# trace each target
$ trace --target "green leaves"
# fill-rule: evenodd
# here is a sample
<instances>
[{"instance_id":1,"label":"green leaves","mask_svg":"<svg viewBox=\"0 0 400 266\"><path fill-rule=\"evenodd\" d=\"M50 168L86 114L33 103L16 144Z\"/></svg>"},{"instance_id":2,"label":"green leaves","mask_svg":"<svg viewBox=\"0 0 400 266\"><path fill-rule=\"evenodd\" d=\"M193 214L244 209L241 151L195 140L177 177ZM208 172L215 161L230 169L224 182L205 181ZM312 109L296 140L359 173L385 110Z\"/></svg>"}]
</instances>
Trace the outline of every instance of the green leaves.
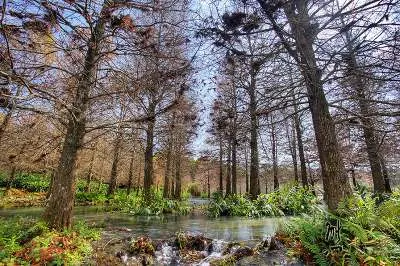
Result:
<instances>
[{"instance_id":1,"label":"green leaves","mask_svg":"<svg viewBox=\"0 0 400 266\"><path fill-rule=\"evenodd\" d=\"M325 211L318 211L313 213L313 216L304 216L300 218L295 218L285 225L283 232L289 239L289 245L294 249L298 246L292 243L300 243L312 256L314 261L319 265L335 264L336 265L395 265L400 262L400 248L398 234L400 227L398 221L400 210L398 193L396 191L387 201L377 204L371 194L355 195L341 203L336 216ZM334 241L330 238L326 238L328 228L327 224L337 224L337 228L339 237ZM305 255L294 252L290 252L300 256Z\"/></svg>"},{"instance_id":2,"label":"green leaves","mask_svg":"<svg viewBox=\"0 0 400 266\"><path fill-rule=\"evenodd\" d=\"M257 199L253 201L242 195L230 195L224 198L220 194L215 194L208 207L208 214L213 217L224 216L242 216L255 217L272 216L295 215L303 213L310 213L316 205L317 201L314 195L307 189L296 186L283 186L280 190L267 194L260 194Z\"/></svg>"}]
</instances>

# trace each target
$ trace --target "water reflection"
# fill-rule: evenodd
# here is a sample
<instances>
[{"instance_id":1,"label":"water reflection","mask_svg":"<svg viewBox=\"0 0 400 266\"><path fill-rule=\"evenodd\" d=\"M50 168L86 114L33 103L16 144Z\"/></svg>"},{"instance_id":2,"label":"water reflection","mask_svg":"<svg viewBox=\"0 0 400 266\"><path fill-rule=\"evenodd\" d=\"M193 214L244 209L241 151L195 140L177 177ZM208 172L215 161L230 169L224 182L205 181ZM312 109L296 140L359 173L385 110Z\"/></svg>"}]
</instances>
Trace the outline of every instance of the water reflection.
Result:
<instances>
[{"instance_id":1,"label":"water reflection","mask_svg":"<svg viewBox=\"0 0 400 266\"><path fill-rule=\"evenodd\" d=\"M172 236L175 232L182 231L187 231L195 233L201 233L210 238L217 239L222 239L227 241L258 240L273 235L276 231L283 218L268 218L252 219L236 217L223 217L215 219L207 217L203 215L195 214L184 216L167 215L158 217L154 216L132 216L128 214L118 213L105 213L95 207L78 207L74 209L74 219L85 220L90 223L99 223L103 224L110 229L123 227L128 229L130 234L137 235L148 235L153 238L167 238ZM20 208L16 209L0 209L0 216L40 216L43 211L41 208Z\"/></svg>"}]
</instances>

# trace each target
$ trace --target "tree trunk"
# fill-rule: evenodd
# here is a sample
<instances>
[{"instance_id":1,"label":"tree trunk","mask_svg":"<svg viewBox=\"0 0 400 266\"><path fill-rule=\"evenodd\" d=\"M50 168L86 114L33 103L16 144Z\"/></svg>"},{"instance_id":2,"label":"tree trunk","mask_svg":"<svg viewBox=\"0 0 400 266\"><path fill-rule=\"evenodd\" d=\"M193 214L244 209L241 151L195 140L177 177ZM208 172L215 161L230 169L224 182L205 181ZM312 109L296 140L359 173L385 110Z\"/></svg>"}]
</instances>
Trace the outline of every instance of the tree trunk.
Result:
<instances>
[{"instance_id":1,"label":"tree trunk","mask_svg":"<svg viewBox=\"0 0 400 266\"><path fill-rule=\"evenodd\" d=\"M382 173L385 181L385 186L387 194L388 193L392 193L391 187L390 184L390 180L388 170L386 166L385 160L384 159L382 155L380 153L380 161L382 169Z\"/></svg>"},{"instance_id":2,"label":"tree trunk","mask_svg":"<svg viewBox=\"0 0 400 266\"><path fill-rule=\"evenodd\" d=\"M128 179L127 194L128 195L130 195L132 189L133 181L133 174L134 158L134 154L132 154L131 157L129 165Z\"/></svg>"},{"instance_id":3,"label":"tree trunk","mask_svg":"<svg viewBox=\"0 0 400 266\"><path fill-rule=\"evenodd\" d=\"M2 139L2 138L4 134L11 119L13 111L13 109L11 109L7 111L7 113L4 118L0 126L0 144Z\"/></svg>"},{"instance_id":4,"label":"tree trunk","mask_svg":"<svg viewBox=\"0 0 400 266\"><path fill-rule=\"evenodd\" d=\"M321 70L318 68L313 47L314 33L307 10L307 1L303 0L293 1L289 1L284 4L284 10L295 40L296 51L292 50L281 29L276 23L274 15L266 1L258 0L269 20L272 22L274 29L290 54L297 60L306 84L308 97L317 143L322 174L324 191L326 196L328 208L335 212L340 201L352 194L350 185L338 143L334 126L334 122L329 112L329 106L322 86L321 75Z\"/></svg>"},{"instance_id":5,"label":"tree trunk","mask_svg":"<svg viewBox=\"0 0 400 266\"><path fill-rule=\"evenodd\" d=\"M258 147L258 143L257 139L258 131L257 106L256 95L255 88L256 90L255 81L255 74L252 73L250 76L251 78L251 82L249 90L250 101L249 106L251 124L250 135L250 154L251 152L250 159L250 195L252 199L256 199L258 195L260 190L259 183L259 168Z\"/></svg>"},{"instance_id":6,"label":"tree trunk","mask_svg":"<svg viewBox=\"0 0 400 266\"><path fill-rule=\"evenodd\" d=\"M236 131L234 128L234 131L232 133L232 193L235 194L237 193L237 148L236 141L237 143L236 135ZM234 123L236 123L235 121Z\"/></svg>"},{"instance_id":7,"label":"tree trunk","mask_svg":"<svg viewBox=\"0 0 400 266\"><path fill-rule=\"evenodd\" d=\"M95 149L92 153L91 159L90 160L88 172L86 176L86 181L85 192L90 192L90 187L92 179L93 172L93 168L95 156L96 155L96 151Z\"/></svg>"},{"instance_id":8,"label":"tree trunk","mask_svg":"<svg viewBox=\"0 0 400 266\"><path fill-rule=\"evenodd\" d=\"M245 143L245 180L246 184L245 185L245 189L246 193L249 193L249 179L248 162L248 158L247 143Z\"/></svg>"},{"instance_id":9,"label":"tree trunk","mask_svg":"<svg viewBox=\"0 0 400 266\"><path fill-rule=\"evenodd\" d=\"M297 153L296 148L297 150L296 140L294 122L291 126L290 124L290 133L289 130L289 123L286 124L287 129L287 133L289 148L291 154L293 166L294 175L294 179L296 184L299 182L298 169Z\"/></svg>"},{"instance_id":10,"label":"tree trunk","mask_svg":"<svg viewBox=\"0 0 400 266\"><path fill-rule=\"evenodd\" d=\"M294 125L296 133L297 140L297 144L299 155L300 162L301 178L302 183L303 187L307 187L308 186L307 173L306 162L304 152L304 148L302 136L301 122L300 119L298 112L298 108L296 99L293 97L295 114L294 115Z\"/></svg>"},{"instance_id":11,"label":"tree trunk","mask_svg":"<svg viewBox=\"0 0 400 266\"><path fill-rule=\"evenodd\" d=\"M176 155L176 163L175 174L176 182L175 189L174 198L180 200L181 198L181 155L179 150Z\"/></svg>"},{"instance_id":12,"label":"tree trunk","mask_svg":"<svg viewBox=\"0 0 400 266\"><path fill-rule=\"evenodd\" d=\"M155 121L156 120L152 119L147 122L146 139L145 159L144 168L144 191L145 197L149 199L151 196L151 188L153 184L153 155L154 135L154 131Z\"/></svg>"},{"instance_id":13,"label":"tree trunk","mask_svg":"<svg viewBox=\"0 0 400 266\"><path fill-rule=\"evenodd\" d=\"M277 151L276 133L275 129L275 125L273 120L271 117L271 143L272 149L273 167L273 174L274 186L274 190L275 190L279 189L278 170Z\"/></svg>"},{"instance_id":14,"label":"tree trunk","mask_svg":"<svg viewBox=\"0 0 400 266\"><path fill-rule=\"evenodd\" d=\"M374 187L374 193L383 193L391 191L390 187L389 185L389 190L387 190L380 161L378 148L379 144L375 132L375 128L372 119L368 117L370 113L370 106L369 99L367 99L366 93L365 82L363 78L363 73L359 70L359 66L356 57L350 33L347 30L345 34L349 56L347 57L348 71L350 76L351 84L354 90L361 116L361 120L367 151Z\"/></svg>"},{"instance_id":15,"label":"tree trunk","mask_svg":"<svg viewBox=\"0 0 400 266\"><path fill-rule=\"evenodd\" d=\"M97 67L97 63L100 52L100 46L105 30L105 14L108 6L113 1L105 1L101 10L100 17L95 26L88 44L88 48L85 57L83 70L78 79L75 97L73 103L72 114L70 114L65 138L58 167L55 174L51 192L50 193L48 204L44 214L44 217L49 226L56 229L61 229L65 227L70 227L72 219L72 210L74 202L76 184L75 179L76 162L78 150L80 149L85 135L86 119L86 112L89 106L89 94L94 83L94 78Z\"/></svg>"},{"instance_id":16,"label":"tree trunk","mask_svg":"<svg viewBox=\"0 0 400 266\"><path fill-rule=\"evenodd\" d=\"M207 186L208 198L212 197L211 196L210 180L210 169L208 169L207 174Z\"/></svg>"},{"instance_id":17,"label":"tree trunk","mask_svg":"<svg viewBox=\"0 0 400 266\"><path fill-rule=\"evenodd\" d=\"M312 189L312 193L316 196L315 186L314 181L314 176L313 178L312 170L310 165L310 161L308 159L307 164L308 164L309 178Z\"/></svg>"},{"instance_id":18,"label":"tree trunk","mask_svg":"<svg viewBox=\"0 0 400 266\"><path fill-rule=\"evenodd\" d=\"M113 159L111 171L110 176L110 180L107 194L108 196L113 195L117 187L118 167L119 162L120 158L120 153L122 138L122 133L120 128L119 127L117 134L114 146Z\"/></svg>"},{"instance_id":19,"label":"tree trunk","mask_svg":"<svg viewBox=\"0 0 400 266\"><path fill-rule=\"evenodd\" d=\"M231 179L231 173L232 175L231 168L231 157L232 153L231 146L231 141L228 142L227 159L227 165L226 182L226 196L227 196L232 193L231 186L232 188Z\"/></svg>"},{"instance_id":20,"label":"tree trunk","mask_svg":"<svg viewBox=\"0 0 400 266\"><path fill-rule=\"evenodd\" d=\"M11 172L9 178L9 179L7 183L7 190L12 188L12 185L14 181L16 173L16 166L13 162L12 164Z\"/></svg>"},{"instance_id":21,"label":"tree trunk","mask_svg":"<svg viewBox=\"0 0 400 266\"><path fill-rule=\"evenodd\" d=\"M163 197L165 198L169 198L170 196L170 190L169 186L170 182L171 164L172 143L172 136L170 136L170 137L167 149L166 162L165 173L164 178L164 182Z\"/></svg>"},{"instance_id":22,"label":"tree trunk","mask_svg":"<svg viewBox=\"0 0 400 266\"><path fill-rule=\"evenodd\" d=\"M219 139L219 191L221 194L222 196L223 192L223 148L222 137L222 133L218 133L220 134Z\"/></svg>"},{"instance_id":23,"label":"tree trunk","mask_svg":"<svg viewBox=\"0 0 400 266\"><path fill-rule=\"evenodd\" d=\"M233 117L232 122L231 139L232 159L232 187L231 192L234 194L238 193L237 192L237 95L235 86L233 86L233 109Z\"/></svg>"}]
</instances>

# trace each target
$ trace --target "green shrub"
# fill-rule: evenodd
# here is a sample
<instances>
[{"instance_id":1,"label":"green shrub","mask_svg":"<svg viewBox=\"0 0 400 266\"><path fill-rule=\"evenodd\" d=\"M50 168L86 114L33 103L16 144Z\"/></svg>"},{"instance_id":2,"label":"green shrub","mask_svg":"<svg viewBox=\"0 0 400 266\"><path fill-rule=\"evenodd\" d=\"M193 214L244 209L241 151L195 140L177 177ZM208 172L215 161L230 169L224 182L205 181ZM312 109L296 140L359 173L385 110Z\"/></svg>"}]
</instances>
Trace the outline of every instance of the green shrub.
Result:
<instances>
[{"instance_id":1,"label":"green shrub","mask_svg":"<svg viewBox=\"0 0 400 266\"><path fill-rule=\"evenodd\" d=\"M99 231L90 227L83 222L76 223L71 229L59 232L49 230L45 223L37 220L17 217L9 219L0 218L0 264L9 265L28 265L32 264L43 265L77 265L81 264L85 256L90 255L92 250L90 242L99 239L100 235Z\"/></svg>"},{"instance_id":2,"label":"green shrub","mask_svg":"<svg viewBox=\"0 0 400 266\"><path fill-rule=\"evenodd\" d=\"M75 197L75 204L79 205L80 204L97 205L101 205L105 203L107 199L107 197L105 194L96 192L85 192L77 191Z\"/></svg>"},{"instance_id":3,"label":"green shrub","mask_svg":"<svg viewBox=\"0 0 400 266\"><path fill-rule=\"evenodd\" d=\"M197 197L201 196L201 193L200 184L196 183L191 183L187 185L187 192L192 196Z\"/></svg>"},{"instance_id":4,"label":"green shrub","mask_svg":"<svg viewBox=\"0 0 400 266\"><path fill-rule=\"evenodd\" d=\"M152 195L149 200L145 198L142 192L137 193L132 193L128 195L123 191L119 191L109 200L109 204L108 208L111 210L116 210L121 211L135 215L158 215L166 213L170 213L187 214L191 208L189 203L187 200L177 201L179 200L164 199L162 195L162 191L153 191Z\"/></svg>"},{"instance_id":5,"label":"green shrub","mask_svg":"<svg viewBox=\"0 0 400 266\"><path fill-rule=\"evenodd\" d=\"M30 192L45 192L48 190L50 183L50 179L46 176L41 174L29 173L31 174L25 173L21 173L16 176L12 183L12 187L20 189L23 189Z\"/></svg>"},{"instance_id":6,"label":"green shrub","mask_svg":"<svg viewBox=\"0 0 400 266\"><path fill-rule=\"evenodd\" d=\"M208 207L208 212L211 217L225 216L244 216L253 217L272 216L293 215L297 215L303 213L307 213L311 212L317 203L316 197L308 189L296 186L283 186L280 190L267 194L260 194L256 200L250 200L247 196L235 194L223 198L221 194L213 194L213 198Z\"/></svg>"},{"instance_id":7,"label":"green shrub","mask_svg":"<svg viewBox=\"0 0 400 266\"><path fill-rule=\"evenodd\" d=\"M307 253L311 254L314 262L321 265L395 265L400 262L399 219L400 206L398 200L395 196L381 204L377 204L376 199L372 198L371 194L364 194L363 197L356 195L348 199L341 203L335 215L322 210L314 212L314 216L304 216L300 218L294 218L284 227L283 234L289 238L286 241L291 248L291 253L299 256L305 258Z\"/></svg>"}]
</instances>

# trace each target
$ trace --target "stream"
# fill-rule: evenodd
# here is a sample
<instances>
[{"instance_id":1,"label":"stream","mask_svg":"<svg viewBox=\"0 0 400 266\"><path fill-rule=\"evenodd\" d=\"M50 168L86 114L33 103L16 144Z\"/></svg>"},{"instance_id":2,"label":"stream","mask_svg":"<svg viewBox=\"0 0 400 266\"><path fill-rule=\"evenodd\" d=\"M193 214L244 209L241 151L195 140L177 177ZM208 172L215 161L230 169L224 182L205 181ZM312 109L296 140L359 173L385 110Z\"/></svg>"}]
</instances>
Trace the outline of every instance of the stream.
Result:
<instances>
[{"instance_id":1,"label":"stream","mask_svg":"<svg viewBox=\"0 0 400 266\"><path fill-rule=\"evenodd\" d=\"M133 263L133 258L129 257L127 252L121 252L128 242L140 236L146 236L153 240L158 241L159 245L155 254L155 261L157 265L209 265L210 259L221 257L223 256L223 250L231 243L238 242L243 245L253 248L260 242L273 236L282 222L287 218L255 218L228 217L212 218L208 217L202 213L196 211L186 216L180 216L171 214L160 216L134 216L119 212L104 212L100 208L93 206L88 207L74 207L74 220L85 220L87 223L101 225L103 228L101 243L97 246L102 248L102 251L118 257L124 265L141 265L141 262ZM184 263L180 260L178 252L167 240L173 238L177 232L184 232L191 235L201 235L210 240L209 245L201 252L201 260L194 263ZM32 208L25 208L0 209L0 216L5 217L9 216L38 217L43 213L43 208ZM270 265L274 264L287 265L285 256L281 254L274 255L270 258L265 258L255 263L246 262L241 265ZM109 262L102 265L118 265ZM274 259L274 263L269 263L270 259Z\"/></svg>"}]
</instances>

